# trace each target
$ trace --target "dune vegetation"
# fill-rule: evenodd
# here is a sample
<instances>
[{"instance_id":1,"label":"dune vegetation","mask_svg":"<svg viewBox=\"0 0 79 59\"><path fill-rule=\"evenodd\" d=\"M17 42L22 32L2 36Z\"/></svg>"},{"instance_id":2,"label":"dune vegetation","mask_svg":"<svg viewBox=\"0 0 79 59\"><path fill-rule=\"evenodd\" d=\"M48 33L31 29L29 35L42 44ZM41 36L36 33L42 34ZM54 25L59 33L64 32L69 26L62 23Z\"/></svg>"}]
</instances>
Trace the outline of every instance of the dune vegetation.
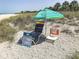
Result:
<instances>
[{"instance_id":1,"label":"dune vegetation","mask_svg":"<svg viewBox=\"0 0 79 59\"><path fill-rule=\"evenodd\" d=\"M30 13L32 14L20 14L16 16L11 17L7 19L2 20L0 23L0 42L8 41L12 41L15 33L20 30L31 30L32 28L32 22L33 24L32 16L35 14Z\"/></svg>"}]
</instances>

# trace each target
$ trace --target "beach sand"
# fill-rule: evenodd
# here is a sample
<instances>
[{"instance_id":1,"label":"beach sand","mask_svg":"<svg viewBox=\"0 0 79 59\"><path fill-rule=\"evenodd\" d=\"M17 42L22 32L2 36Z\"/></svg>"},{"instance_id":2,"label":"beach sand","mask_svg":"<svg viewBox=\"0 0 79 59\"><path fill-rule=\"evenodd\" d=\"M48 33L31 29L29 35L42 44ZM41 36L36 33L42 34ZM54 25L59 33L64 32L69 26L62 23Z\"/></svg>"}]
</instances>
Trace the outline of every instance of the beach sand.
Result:
<instances>
[{"instance_id":1,"label":"beach sand","mask_svg":"<svg viewBox=\"0 0 79 59\"><path fill-rule=\"evenodd\" d=\"M0 21L4 19L8 18L12 16L16 16L16 14L0 14Z\"/></svg>"},{"instance_id":2,"label":"beach sand","mask_svg":"<svg viewBox=\"0 0 79 59\"><path fill-rule=\"evenodd\" d=\"M76 52L74 51L79 51L79 39L78 41L79 36L78 38L72 37L69 35L62 33L59 38L59 40L56 40L54 43L54 44L46 42L40 43L42 44L35 45L29 48L24 46L17 45L16 43L10 44L10 47L8 42L3 42L5 43L0 44L0 54L1 52L0 57L2 59L70 59L70 58L73 54L74 53Z\"/></svg>"}]
</instances>

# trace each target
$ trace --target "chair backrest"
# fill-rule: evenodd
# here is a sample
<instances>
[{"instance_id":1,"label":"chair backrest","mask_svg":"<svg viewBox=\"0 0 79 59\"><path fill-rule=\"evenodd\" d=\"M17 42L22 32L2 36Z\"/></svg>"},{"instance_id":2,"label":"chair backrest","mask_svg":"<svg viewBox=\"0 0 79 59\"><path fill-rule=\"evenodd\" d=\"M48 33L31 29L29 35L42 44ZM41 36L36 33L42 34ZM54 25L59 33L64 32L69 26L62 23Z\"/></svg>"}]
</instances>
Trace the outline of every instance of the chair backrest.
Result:
<instances>
[{"instance_id":1,"label":"chair backrest","mask_svg":"<svg viewBox=\"0 0 79 59\"><path fill-rule=\"evenodd\" d=\"M38 21L37 23L36 21L35 30L34 31L38 33L42 33L43 28L44 24L44 21Z\"/></svg>"},{"instance_id":2,"label":"chair backrest","mask_svg":"<svg viewBox=\"0 0 79 59\"><path fill-rule=\"evenodd\" d=\"M58 25L54 25L54 27L53 25L51 29L50 27L50 35L53 36L59 36L60 32L60 28L59 30L60 26Z\"/></svg>"}]
</instances>

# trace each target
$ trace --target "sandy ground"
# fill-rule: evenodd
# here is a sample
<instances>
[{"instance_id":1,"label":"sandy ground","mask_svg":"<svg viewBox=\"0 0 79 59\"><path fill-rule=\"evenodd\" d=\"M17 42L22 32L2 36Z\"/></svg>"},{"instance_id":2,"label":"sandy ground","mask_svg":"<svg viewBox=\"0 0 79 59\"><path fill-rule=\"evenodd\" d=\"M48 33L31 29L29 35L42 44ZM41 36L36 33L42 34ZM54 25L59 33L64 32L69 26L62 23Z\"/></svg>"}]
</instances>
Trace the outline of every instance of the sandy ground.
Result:
<instances>
[{"instance_id":1,"label":"sandy ground","mask_svg":"<svg viewBox=\"0 0 79 59\"><path fill-rule=\"evenodd\" d=\"M40 43L42 44L35 45L29 48L15 44L15 43L10 44L7 42L3 42L5 43L0 44L0 54L1 52L0 57L2 59L69 59L67 58L71 59L69 58L71 57L74 52L75 54L75 51L79 51L79 45L78 47L79 43L79 40L78 39L79 37L72 37L71 36L64 33L62 33L59 38L59 40L57 40L53 43L55 44L53 44L46 42Z\"/></svg>"},{"instance_id":2,"label":"sandy ground","mask_svg":"<svg viewBox=\"0 0 79 59\"><path fill-rule=\"evenodd\" d=\"M16 16L16 14L1 14L0 17L0 21L4 19L8 18L12 16Z\"/></svg>"}]
</instances>

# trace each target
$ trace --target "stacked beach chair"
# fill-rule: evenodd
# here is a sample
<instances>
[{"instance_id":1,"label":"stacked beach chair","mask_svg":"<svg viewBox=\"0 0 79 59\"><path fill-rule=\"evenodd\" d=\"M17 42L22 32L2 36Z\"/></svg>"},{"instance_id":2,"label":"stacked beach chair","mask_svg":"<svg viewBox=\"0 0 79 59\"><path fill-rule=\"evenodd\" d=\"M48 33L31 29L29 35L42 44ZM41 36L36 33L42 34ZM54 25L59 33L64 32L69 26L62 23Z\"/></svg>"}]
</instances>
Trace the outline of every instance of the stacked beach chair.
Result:
<instances>
[{"instance_id":1,"label":"stacked beach chair","mask_svg":"<svg viewBox=\"0 0 79 59\"><path fill-rule=\"evenodd\" d=\"M35 25L35 28L33 34L32 34L34 38L34 42L37 44L39 42L39 38L42 32L44 24L44 21L37 21Z\"/></svg>"}]
</instances>

